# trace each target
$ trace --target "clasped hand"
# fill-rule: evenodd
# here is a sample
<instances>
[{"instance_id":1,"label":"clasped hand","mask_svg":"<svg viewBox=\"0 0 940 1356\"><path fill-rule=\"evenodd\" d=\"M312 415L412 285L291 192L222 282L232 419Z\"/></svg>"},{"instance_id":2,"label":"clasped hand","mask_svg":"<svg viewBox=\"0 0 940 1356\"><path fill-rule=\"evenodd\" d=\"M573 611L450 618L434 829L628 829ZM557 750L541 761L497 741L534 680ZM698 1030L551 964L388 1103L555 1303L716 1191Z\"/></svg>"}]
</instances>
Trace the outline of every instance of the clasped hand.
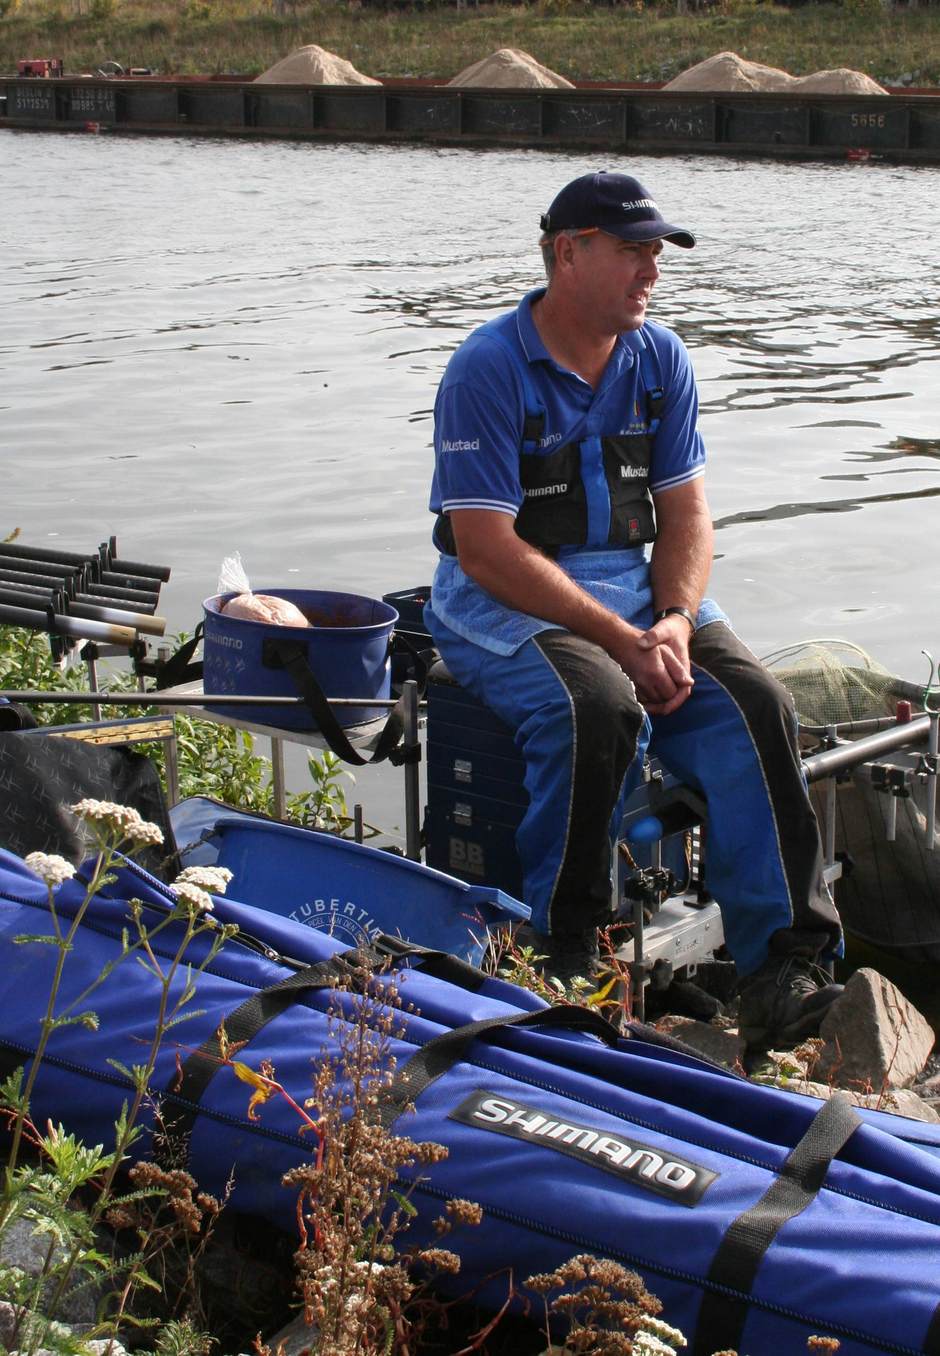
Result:
<instances>
[{"instance_id":1,"label":"clasped hand","mask_svg":"<svg viewBox=\"0 0 940 1356\"><path fill-rule=\"evenodd\" d=\"M678 709L689 696L694 684L689 656L690 628L684 617L666 617L646 631L632 635L623 654L614 656L634 683L638 698L650 715L666 715Z\"/></svg>"}]
</instances>

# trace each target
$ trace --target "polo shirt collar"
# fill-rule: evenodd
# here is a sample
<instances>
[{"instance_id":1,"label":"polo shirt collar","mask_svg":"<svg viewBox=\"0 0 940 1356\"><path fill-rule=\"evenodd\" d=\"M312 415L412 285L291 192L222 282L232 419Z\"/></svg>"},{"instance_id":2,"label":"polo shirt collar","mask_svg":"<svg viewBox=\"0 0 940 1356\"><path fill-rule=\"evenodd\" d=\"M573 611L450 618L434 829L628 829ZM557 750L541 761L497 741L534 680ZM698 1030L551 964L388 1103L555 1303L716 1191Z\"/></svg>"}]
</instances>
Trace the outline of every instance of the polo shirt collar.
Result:
<instances>
[{"instance_id":1,"label":"polo shirt collar","mask_svg":"<svg viewBox=\"0 0 940 1356\"><path fill-rule=\"evenodd\" d=\"M540 336L532 316L532 305L545 295L546 287L540 287L529 292L519 303L516 314L517 333L526 359L530 364L539 361L555 363ZM639 331L626 331L618 336L612 363L608 363L608 372L623 372L632 367L645 343Z\"/></svg>"}]
</instances>

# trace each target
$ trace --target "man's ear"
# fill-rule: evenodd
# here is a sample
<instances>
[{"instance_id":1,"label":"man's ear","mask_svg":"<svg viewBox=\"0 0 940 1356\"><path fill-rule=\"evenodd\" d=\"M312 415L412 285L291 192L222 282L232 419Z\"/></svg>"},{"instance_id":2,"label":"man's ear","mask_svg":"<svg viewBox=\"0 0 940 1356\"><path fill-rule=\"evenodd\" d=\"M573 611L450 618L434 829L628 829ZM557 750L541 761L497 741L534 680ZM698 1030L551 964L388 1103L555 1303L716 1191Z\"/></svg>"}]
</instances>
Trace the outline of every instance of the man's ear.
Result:
<instances>
[{"instance_id":1,"label":"man's ear","mask_svg":"<svg viewBox=\"0 0 940 1356\"><path fill-rule=\"evenodd\" d=\"M569 268L574 260L576 241L569 235L561 233L554 240L554 251L556 268Z\"/></svg>"}]
</instances>

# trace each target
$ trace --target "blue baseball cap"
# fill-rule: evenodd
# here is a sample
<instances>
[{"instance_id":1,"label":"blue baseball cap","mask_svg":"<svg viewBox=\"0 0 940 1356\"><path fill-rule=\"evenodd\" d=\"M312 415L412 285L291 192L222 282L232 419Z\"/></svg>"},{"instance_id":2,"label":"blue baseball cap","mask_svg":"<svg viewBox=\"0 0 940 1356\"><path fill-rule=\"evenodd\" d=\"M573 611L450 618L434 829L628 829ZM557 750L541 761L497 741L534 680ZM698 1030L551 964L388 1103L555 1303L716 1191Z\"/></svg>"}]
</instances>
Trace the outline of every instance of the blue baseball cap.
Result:
<instances>
[{"instance_id":1,"label":"blue baseball cap","mask_svg":"<svg viewBox=\"0 0 940 1356\"><path fill-rule=\"evenodd\" d=\"M626 241L647 241L663 239L685 248L693 248L696 238L687 230L666 222L647 190L634 178L627 175L604 171L580 176L561 190L541 219L541 230L546 233L569 229L596 228Z\"/></svg>"}]
</instances>

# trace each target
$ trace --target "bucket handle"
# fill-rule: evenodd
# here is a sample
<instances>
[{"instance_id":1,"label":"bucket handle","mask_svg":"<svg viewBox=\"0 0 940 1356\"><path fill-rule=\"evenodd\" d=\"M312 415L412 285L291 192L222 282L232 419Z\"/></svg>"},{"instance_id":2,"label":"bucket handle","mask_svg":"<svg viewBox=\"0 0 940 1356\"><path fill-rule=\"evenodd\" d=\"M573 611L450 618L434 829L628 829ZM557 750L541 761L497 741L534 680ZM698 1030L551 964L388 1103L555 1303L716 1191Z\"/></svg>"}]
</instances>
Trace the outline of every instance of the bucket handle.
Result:
<instances>
[{"instance_id":1,"label":"bucket handle","mask_svg":"<svg viewBox=\"0 0 940 1356\"><path fill-rule=\"evenodd\" d=\"M306 646L296 641L277 637L267 637L262 645L262 663L268 668L283 668L289 675L315 720L320 732L331 751L344 761L359 765L377 764L389 758L401 742L404 726L404 696L400 697L391 711L377 741L371 757L363 757L351 744L343 728L339 723L309 665ZM363 698L363 704L368 705L368 698Z\"/></svg>"}]
</instances>

